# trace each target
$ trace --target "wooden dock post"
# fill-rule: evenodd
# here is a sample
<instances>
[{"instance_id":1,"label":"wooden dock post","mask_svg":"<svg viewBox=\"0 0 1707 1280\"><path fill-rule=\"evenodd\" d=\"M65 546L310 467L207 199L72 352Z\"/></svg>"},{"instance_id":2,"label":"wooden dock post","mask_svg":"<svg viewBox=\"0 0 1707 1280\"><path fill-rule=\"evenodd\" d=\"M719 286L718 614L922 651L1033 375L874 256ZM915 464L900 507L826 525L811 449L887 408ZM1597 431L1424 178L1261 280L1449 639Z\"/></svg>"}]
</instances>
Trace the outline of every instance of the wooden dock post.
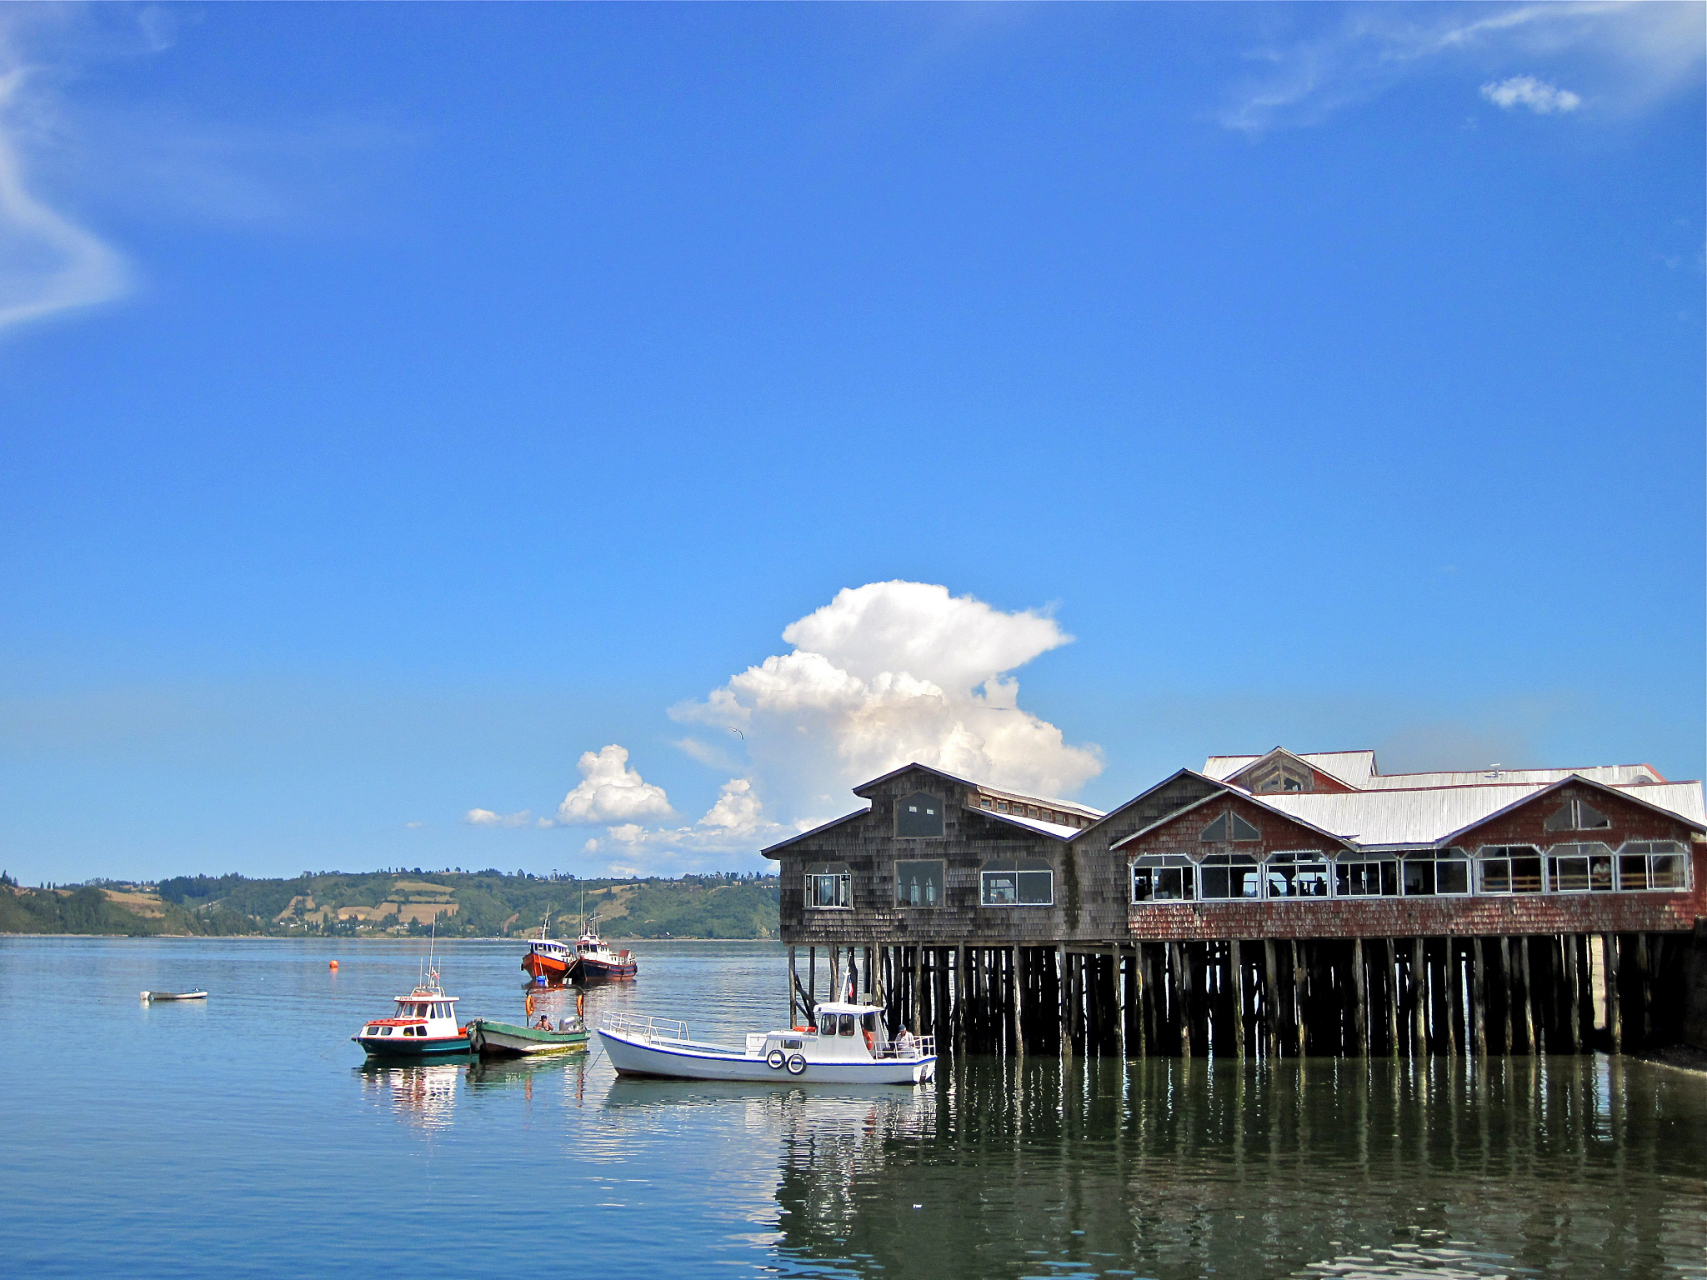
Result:
<instances>
[{"instance_id":1,"label":"wooden dock post","mask_svg":"<svg viewBox=\"0 0 1707 1280\"><path fill-rule=\"evenodd\" d=\"M1308 1019L1306 1011L1308 988L1305 967L1306 959L1303 942L1295 939L1288 942L1292 963L1292 989L1297 1041L1297 1053L1300 1058L1306 1056L1308 1044Z\"/></svg>"},{"instance_id":2,"label":"wooden dock post","mask_svg":"<svg viewBox=\"0 0 1707 1280\"><path fill-rule=\"evenodd\" d=\"M1484 966L1483 939L1476 937L1469 939L1472 950L1471 987L1471 1012L1473 1019L1473 1041L1474 1052L1478 1058L1485 1058L1488 1051L1486 989Z\"/></svg>"},{"instance_id":3,"label":"wooden dock post","mask_svg":"<svg viewBox=\"0 0 1707 1280\"><path fill-rule=\"evenodd\" d=\"M1128 1042L1128 1028L1129 1004L1127 990L1126 952L1118 943L1113 954L1115 1000L1118 1036L1118 1052L1123 1062L1129 1059Z\"/></svg>"},{"instance_id":4,"label":"wooden dock post","mask_svg":"<svg viewBox=\"0 0 1707 1280\"><path fill-rule=\"evenodd\" d=\"M1529 937L1520 937L1515 941L1518 946L1518 967L1523 975L1523 1043L1530 1056L1535 1054L1536 1049L1535 1036L1535 988L1529 980Z\"/></svg>"},{"instance_id":5,"label":"wooden dock post","mask_svg":"<svg viewBox=\"0 0 1707 1280\"><path fill-rule=\"evenodd\" d=\"M1272 1058L1280 1056L1280 1036L1276 947L1272 938L1264 938L1265 981L1262 994L1267 1056Z\"/></svg>"},{"instance_id":6,"label":"wooden dock post","mask_svg":"<svg viewBox=\"0 0 1707 1280\"><path fill-rule=\"evenodd\" d=\"M1362 938L1355 938L1353 942L1352 956L1353 974L1353 1017L1355 1038L1359 1054L1367 1059L1370 1050L1367 1003L1367 989Z\"/></svg>"},{"instance_id":7,"label":"wooden dock post","mask_svg":"<svg viewBox=\"0 0 1707 1280\"><path fill-rule=\"evenodd\" d=\"M1396 1059L1402 1054L1398 1028L1399 990L1399 972L1396 940L1390 937L1384 940L1385 951L1383 981L1383 996L1386 1006L1388 1030L1387 1049L1388 1056Z\"/></svg>"},{"instance_id":8,"label":"wooden dock post","mask_svg":"<svg viewBox=\"0 0 1707 1280\"><path fill-rule=\"evenodd\" d=\"M1622 1052L1622 1015L1619 985L1619 940L1617 935L1607 934L1602 936L1604 963L1607 1021L1611 1051L1615 1054Z\"/></svg>"},{"instance_id":9,"label":"wooden dock post","mask_svg":"<svg viewBox=\"0 0 1707 1280\"><path fill-rule=\"evenodd\" d=\"M1412 951L1411 964L1407 983L1411 1000L1413 1049L1413 1057L1420 1058L1428 1056L1430 1048L1428 1041L1427 976L1426 972L1424 942L1421 937L1412 938Z\"/></svg>"},{"instance_id":10,"label":"wooden dock post","mask_svg":"<svg viewBox=\"0 0 1707 1280\"><path fill-rule=\"evenodd\" d=\"M1230 962L1232 973L1233 1030L1236 1058L1242 1062L1246 1055L1246 1028L1245 979L1241 943L1237 938L1230 941Z\"/></svg>"},{"instance_id":11,"label":"wooden dock post","mask_svg":"<svg viewBox=\"0 0 1707 1280\"><path fill-rule=\"evenodd\" d=\"M1583 1048L1579 1010L1577 950L1575 936L1567 934L1560 937L1563 956L1563 970L1564 984L1562 994L1566 996L1571 1051L1575 1054L1580 1054Z\"/></svg>"},{"instance_id":12,"label":"wooden dock post","mask_svg":"<svg viewBox=\"0 0 1707 1280\"><path fill-rule=\"evenodd\" d=\"M788 998L789 1017L787 1026L792 1027L798 1023L797 1015L798 998L796 987L798 980L796 962L796 947L791 944L788 948L789 989Z\"/></svg>"},{"instance_id":13,"label":"wooden dock post","mask_svg":"<svg viewBox=\"0 0 1707 1280\"><path fill-rule=\"evenodd\" d=\"M1023 1057L1025 1049L1024 1038L1023 997L1025 976L1022 962L1023 950L1017 945L1011 948L1009 985L1011 992L1010 1015L1012 1044L1016 1056Z\"/></svg>"}]
</instances>

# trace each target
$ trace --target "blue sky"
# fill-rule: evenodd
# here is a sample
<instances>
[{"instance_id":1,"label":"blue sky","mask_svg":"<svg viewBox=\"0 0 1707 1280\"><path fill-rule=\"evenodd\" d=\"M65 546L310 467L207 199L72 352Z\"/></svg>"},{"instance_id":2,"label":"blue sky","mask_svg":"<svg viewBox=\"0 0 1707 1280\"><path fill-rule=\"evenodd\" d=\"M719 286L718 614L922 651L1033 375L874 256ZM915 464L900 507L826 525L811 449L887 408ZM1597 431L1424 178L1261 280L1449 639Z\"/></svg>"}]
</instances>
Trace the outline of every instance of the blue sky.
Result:
<instances>
[{"instance_id":1,"label":"blue sky","mask_svg":"<svg viewBox=\"0 0 1707 1280\"><path fill-rule=\"evenodd\" d=\"M1703 776L1703 9L1699 6L242 6L0 8L0 756L0 863L25 880L413 865L641 872L763 867L759 844L857 805L845 787L894 754L933 758L1106 806L1213 752L1377 748L1384 769L1648 761L1674 779Z\"/></svg>"}]
</instances>

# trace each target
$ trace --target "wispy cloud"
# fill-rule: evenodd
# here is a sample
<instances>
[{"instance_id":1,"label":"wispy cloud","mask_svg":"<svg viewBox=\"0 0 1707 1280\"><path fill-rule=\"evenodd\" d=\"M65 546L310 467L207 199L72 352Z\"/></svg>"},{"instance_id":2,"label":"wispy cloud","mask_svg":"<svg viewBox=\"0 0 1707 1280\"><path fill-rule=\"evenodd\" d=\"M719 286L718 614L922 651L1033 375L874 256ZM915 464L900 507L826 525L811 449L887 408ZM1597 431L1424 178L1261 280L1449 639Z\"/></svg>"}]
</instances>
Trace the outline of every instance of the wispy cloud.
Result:
<instances>
[{"instance_id":1,"label":"wispy cloud","mask_svg":"<svg viewBox=\"0 0 1707 1280\"><path fill-rule=\"evenodd\" d=\"M532 825L531 811L525 810L509 814L502 814L482 808L475 808L467 811L463 820L467 825L480 826L514 828Z\"/></svg>"},{"instance_id":2,"label":"wispy cloud","mask_svg":"<svg viewBox=\"0 0 1707 1280\"><path fill-rule=\"evenodd\" d=\"M40 192L26 158L28 141L50 135L55 103L45 91L32 92L34 71L24 60L9 24L0 21L0 331L56 314L109 301L127 292L132 277L120 253Z\"/></svg>"},{"instance_id":3,"label":"wispy cloud","mask_svg":"<svg viewBox=\"0 0 1707 1280\"><path fill-rule=\"evenodd\" d=\"M1498 83L1484 84L1481 88L1482 97L1507 111L1521 105L1538 114L1574 111L1582 105L1582 100L1576 93L1562 89L1528 75L1519 75Z\"/></svg>"},{"instance_id":4,"label":"wispy cloud","mask_svg":"<svg viewBox=\"0 0 1707 1280\"><path fill-rule=\"evenodd\" d=\"M1625 113L1641 109L1700 78L1703 61L1703 7L1691 4L1596 3L1546 4L1506 5L1366 5L1330 10L1330 24L1269 42L1249 55L1261 69L1238 85L1218 117L1223 126L1255 135L1275 129L1316 124L1341 109L1375 98L1410 77L1425 74L1464 73L1489 101L1507 109L1519 105L1546 114L1569 113L1589 102L1609 112ZM1593 86L1593 93L1557 89L1532 73L1552 61ZM1487 77L1509 71L1516 74L1488 85ZM1311 19L1322 10L1284 10Z\"/></svg>"}]
</instances>

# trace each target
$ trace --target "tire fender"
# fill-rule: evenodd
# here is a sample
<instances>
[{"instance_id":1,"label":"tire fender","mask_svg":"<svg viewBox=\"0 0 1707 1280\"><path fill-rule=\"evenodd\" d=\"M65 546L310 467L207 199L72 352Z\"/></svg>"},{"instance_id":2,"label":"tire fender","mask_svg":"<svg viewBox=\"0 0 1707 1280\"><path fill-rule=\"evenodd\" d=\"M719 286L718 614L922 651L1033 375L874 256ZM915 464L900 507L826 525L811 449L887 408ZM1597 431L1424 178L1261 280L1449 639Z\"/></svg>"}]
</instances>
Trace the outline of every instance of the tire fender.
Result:
<instances>
[{"instance_id":1,"label":"tire fender","mask_svg":"<svg viewBox=\"0 0 1707 1280\"><path fill-rule=\"evenodd\" d=\"M795 1053L787 1058L786 1065L789 1074L796 1076L803 1074L807 1067L807 1061L801 1053Z\"/></svg>"},{"instance_id":2,"label":"tire fender","mask_svg":"<svg viewBox=\"0 0 1707 1280\"><path fill-rule=\"evenodd\" d=\"M783 1068L785 1064L785 1055L781 1049L773 1048L766 1056L765 1060L768 1067L774 1070Z\"/></svg>"}]
</instances>

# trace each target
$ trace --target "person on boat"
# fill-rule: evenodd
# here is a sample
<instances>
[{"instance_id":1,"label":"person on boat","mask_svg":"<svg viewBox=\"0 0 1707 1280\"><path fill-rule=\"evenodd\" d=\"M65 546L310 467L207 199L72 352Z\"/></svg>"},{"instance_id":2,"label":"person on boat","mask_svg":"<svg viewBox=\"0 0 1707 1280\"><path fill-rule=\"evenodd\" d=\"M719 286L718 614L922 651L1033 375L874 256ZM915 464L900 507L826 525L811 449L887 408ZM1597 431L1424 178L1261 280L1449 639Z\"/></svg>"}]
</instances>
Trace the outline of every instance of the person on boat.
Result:
<instances>
[{"instance_id":1,"label":"person on boat","mask_svg":"<svg viewBox=\"0 0 1707 1280\"><path fill-rule=\"evenodd\" d=\"M896 1041L896 1046L903 1056L911 1052L914 1042L914 1037L910 1029L904 1027Z\"/></svg>"},{"instance_id":2,"label":"person on boat","mask_svg":"<svg viewBox=\"0 0 1707 1280\"><path fill-rule=\"evenodd\" d=\"M536 1030L549 1031L552 1029L550 1019L547 1015L541 1014L535 1027Z\"/></svg>"}]
</instances>

